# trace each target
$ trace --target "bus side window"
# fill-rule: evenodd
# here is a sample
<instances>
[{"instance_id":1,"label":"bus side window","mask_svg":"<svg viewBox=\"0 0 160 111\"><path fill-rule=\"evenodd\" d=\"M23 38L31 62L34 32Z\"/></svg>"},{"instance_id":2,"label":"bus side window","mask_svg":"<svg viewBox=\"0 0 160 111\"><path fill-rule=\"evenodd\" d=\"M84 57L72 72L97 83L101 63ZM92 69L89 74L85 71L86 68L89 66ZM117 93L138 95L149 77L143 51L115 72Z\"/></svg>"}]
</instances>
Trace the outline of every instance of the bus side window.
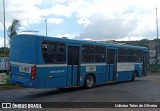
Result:
<instances>
[{"instance_id":1,"label":"bus side window","mask_svg":"<svg viewBox=\"0 0 160 111\"><path fill-rule=\"evenodd\" d=\"M42 44L42 48L43 52L47 52L47 44L43 43L45 44Z\"/></svg>"},{"instance_id":2,"label":"bus side window","mask_svg":"<svg viewBox=\"0 0 160 111\"><path fill-rule=\"evenodd\" d=\"M83 63L87 62L86 58L83 54L82 61L83 62L85 62Z\"/></svg>"},{"instance_id":3,"label":"bus side window","mask_svg":"<svg viewBox=\"0 0 160 111\"><path fill-rule=\"evenodd\" d=\"M141 50L137 50L139 49L135 50L136 63L137 62L142 62L142 55L143 55Z\"/></svg>"},{"instance_id":4,"label":"bus side window","mask_svg":"<svg viewBox=\"0 0 160 111\"><path fill-rule=\"evenodd\" d=\"M46 63L58 64L62 64L66 62L66 49L65 51L66 47L65 44L60 42L53 42L49 41L48 43L44 42L46 43L43 43L42 48L43 52L43 56Z\"/></svg>"},{"instance_id":5,"label":"bus side window","mask_svg":"<svg viewBox=\"0 0 160 111\"><path fill-rule=\"evenodd\" d=\"M93 63L94 61L94 45L90 45L86 44L88 45L83 45L82 48L82 62L85 63Z\"/></svg>"},{"instance_id":6,"label":"bus side window","mask_svg":"<svg viewBox=\"0 0 160 111\"><path fill-rule=\"evenodd\" d=\"M95 46L95 62L100 63L105 62L106 58L106 48L103 46Z\"/></svg>"},{"instance_id":7,"label":"bus side window","mask_svg":"<svg viewBox=\"0 0 160 111\"><path fill-rule=\"evenodd\" d=\"M107 52L107 64L115 64L115 60L116 62L115 58L116 54L115 50L111 49L108 49Z\"/></svg>"},{"instance_id":8,"label":"bus side window","mask_svg":"<svg viewBox=\"0 0 160 111\"><path fill-rule=\"evenodd\" d=\"M126 62L126 49L124 48L118 48L118 62Z\"/></svg>"},{"instance_id":9,"label":"bus side window","mask_svg":"<svg viewBox=\"0 0 160 111\"><path fill-rule=\"evenodd\" d=\"M61 52L65 52L65 47L63 46L61 46L60 49Z\"/></svg>"},{"instance_id":10,"label":"bus side window","mask_svg":"<svg viewBox=\"0 0 160 111\"><path fill-rule=\"evenodd\" d=\"M136 62L135 51L136 50L132 49L128 48L127 51L127 62Z\"/></svg>"}]
</instances>

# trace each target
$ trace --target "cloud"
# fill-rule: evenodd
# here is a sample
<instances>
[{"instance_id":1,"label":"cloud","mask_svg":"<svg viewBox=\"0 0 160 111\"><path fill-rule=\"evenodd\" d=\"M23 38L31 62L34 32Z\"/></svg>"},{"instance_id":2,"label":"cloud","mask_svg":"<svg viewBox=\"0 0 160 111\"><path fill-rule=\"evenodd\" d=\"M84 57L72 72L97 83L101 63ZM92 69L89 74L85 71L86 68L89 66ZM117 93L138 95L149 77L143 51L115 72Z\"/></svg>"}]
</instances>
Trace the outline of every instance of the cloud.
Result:
<instances>
[{"instance_id":1,"label":"cloud","mask_svg":"<svg viewBox=\"0 0 160 111\"><path fill-rule=\"evenodd\" d=\"M129 36L132 31L137 27L137 23L136 25L137 20L132 19L130 20L126 20L122 18L106 19L102 16L94 15L93 16L95 17L91 17L90 20L92 24L90 24L85 28L84 33L80 34L80 36L76 38L83 39L88 38L92 38L94 40L98 40L113 39L117 39L122 37Z\"/></svg>"},{"instance_id":2,"label":"cloud","mask_svg":"<svg viewBox=\"0 0 160 111\"><path fill-rule=\"evenodd\" d=\"M23 29L31 25L36 25L47 19L47 22L52 23L59 24L65 21L64 17L71 18L73 14L76 15L77 23L84 28L83 32L74 38L79 39L87 39L85 38L98 40L107 39L117 39L124 38L130 36L134 37L138 37L142 36L148 38L152 37L156 35L155 16L155 8L157 5L159 11L160 4L160 0L151 0L153 1L147 0L146 1L140 0L123 0L119 1L115 0L51 0L24 0L23 2L20 0L5 0L6 6L6 27L8 27L11 23L14 18L21 20L22 25ZM0 10L0 20L3 20L3 7ZM0 30L3 30L3 24L0 25ZM0 0L0 4L2 4L2 0ZM160 17L160 13L158 13L158 17Z\"/></svg>"},{"instance_id":3,"label":"cloud","mask_svg":"<svg viewBox=\"0 0 160 111\"><path fill-rule=\"evenodd\" d=\"M60 34L56 35L56 37L61 37L59 38L63 37L66 37L70 39L73 39L77 36L79 36L79 34Z\"/></svg>"},{"instance_id":4,"label":"cloud","mask_svg":"<svg viewBox=\"0 0 160 111\"><path fill-rule=\"evenodd\" d=\"M140 36L138 37L126 37L118 39L116 40L119 41L135 41L144 39L145 38Z\"/></svg>"},{"instance_id":5,"label":"cloud","mask_svg":"<svg viewBox=\"0 0 160 111\"><path fill-rule=\"evenodd\" d=\"M6 27L9 27L12 22L13 19L17 19L21 21L22 27L26 27L33 24L37 24L44 20L48 18L47 16L53 15L56 16L61 16L70 17L73 11L74 10L70 7L63 4L63 3L67 3L67 0L61 0L63 1L56 0L52 1L48 0L49 1L43 0L26 0L22 2L21 0L15 0L17 1L9 0L5 0L6 14ZM44 2L51 3L52 5L51 7L41 8L37 6L42 6ZM3 8L1 8L0 11L0 20L3 20ZM58 20L57 18L56 23L58 22L62 22L62 20ZM2 30L1 26L0 25L0 30ZM0 1L0 4L2 4L2 1Z\"/></svg>"},{"instance_id":6,"label":"cloud","mask_svg":"<svg viewBox=\"0 0 160 111\"><path fill-rule=\"evenodd\" d=\"M72 12L73 11L71 7L67 7L63 5L58 4L54 6L50 9L51 13L51 14L56 15L63 16L70 17Z\"/></svg>"},{"instance_id":7,"label":"cloud","mask_svg":"<svg viewBox=\"0 0 160 111\"><path fill-rule=\"evenodd\" d=\"M15 0L17 1L9 0L5 0L6 17L6 23L7 21L6 27L9 27L12 22L13 19L17 19L21 20L21 22L22 26L26 26L25 27L31 24L38 23L44 18L41 17L41 13L40 11L36 6L37 4L41 4L42 0L26 0L22 2L21 0ZM3 20L3 11L1 7L0 11L1 17L0 15L0 20ZM2 0L0 3L2 4Z\"/></svg>"},{"instance_id":8,"label":"cloud","mask_svg":"<svg viewBox=\"0 0 160 111\"><path fill-rule=\"evenodd\" d=\"M0 36L0 47L4 47L4 38ZM7 38L6 39L6 47L9 47L9 42Z\"/></svg>"},{"instance_id":9,"label":"cloud","mask_svg":"<svg viewBox=\"0 0 160 111\"><path fill-rule=\"evenodd\" d=\"M0 39L0 47L4 47L4 40L1 36Z\"/></svg>"},{"instance_id":10,"label":"cloud","mask_svg":"<svg viewBox=\"0 0 160 111\"><path fill-rule=\"evenodd\" d=\"M126 0L122 0L118 2L117 0L98 0L97 2L93 0L88 7L84 7L79 10L77 10L77 17L79 18L78 23L84 25L84 32L77 37L75 38L81 39L85 39L87 38L95 40L99 40L118 39L127 37L131 36L139 38L140 36L144 38L150 38L154 36L156 32L155 19L155 6L160 7L160 1L156 0L151 1L147 1L131 0L130 1Z\"/></svg>"},{"instance_id":11,"label":"cloud","mask_svg":"<svg viewBox=\"0 0 160 111\"><path fill-rule=\"evenodd\" d=\"M48 17L47 22L52 23L59 24L63 22L63 19L57 18L49 18Z\"/></svg>"},{"instance_id":12,"label":"cloud","mask_svg":"<svg viewBox=\"0 0 160 111\"><path fill-rule=\"evenodd\" d=\"M0 19L0 30L3 30L3 23Z\"/></svg>"}]
</instances>

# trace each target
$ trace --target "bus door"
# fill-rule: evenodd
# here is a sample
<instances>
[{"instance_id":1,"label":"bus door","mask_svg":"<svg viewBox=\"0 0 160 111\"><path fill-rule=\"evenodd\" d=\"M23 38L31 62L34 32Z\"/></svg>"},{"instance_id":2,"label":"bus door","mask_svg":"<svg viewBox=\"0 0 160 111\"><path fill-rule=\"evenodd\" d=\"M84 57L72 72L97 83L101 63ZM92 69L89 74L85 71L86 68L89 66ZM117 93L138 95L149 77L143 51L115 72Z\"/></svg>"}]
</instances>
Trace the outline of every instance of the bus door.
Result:
<instances>
[{"instance_id":1,"label":"bus door","mask_svg":"<svg viewBox=\"0 0 160 111\"><path fill-rule=\"evenodd\" d=\"M108 72L108 80L111 81L115 81L116 80L116 76L117 64L117 50L115 49L107 48L107 64L109 65Z\"/></svg>"},{"instance_id":2,"label":"bus door","mask_svg":"<svg viewBox=\"0 0 160 111\"><path fill-rule=\"evenodd\" d=\"M78 46L68 46L68 73L67 86L79 86L80 78L80 47Z\"/></svg>"}]
</instances>

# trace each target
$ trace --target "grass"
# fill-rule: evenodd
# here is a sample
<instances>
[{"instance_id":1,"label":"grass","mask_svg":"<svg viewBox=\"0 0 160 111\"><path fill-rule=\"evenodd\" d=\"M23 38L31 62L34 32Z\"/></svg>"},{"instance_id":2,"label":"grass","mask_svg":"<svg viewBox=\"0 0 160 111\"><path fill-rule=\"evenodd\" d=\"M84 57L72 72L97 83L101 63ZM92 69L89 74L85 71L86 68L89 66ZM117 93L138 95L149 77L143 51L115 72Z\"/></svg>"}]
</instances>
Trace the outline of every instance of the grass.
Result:
<instances>
[{"instance_id":1,"label":"grass","mask_svg":"<svg viewBox=\"0 0 160 111\"><path fill-rule=\"evenodd\" d=\"M0 89L11 89L20 88L20 86L15 85L11 84L10 79L10 77L7 73L6 78L6 83L4 84L0 84Z\"/></svg>"},{"instance_id":2,"label":"grass","mask_svg":"<svg viewBox=\"0 0 160 111\"><path fill-rule=\"evenodd\" d=\"M6 83L4 84L0 84L0 89L12 88L10 87L14 86L10 83L10 79L9 75L6 75Z\"/></svg>"},{"instance_id":3,"label":"grass","mask_svg":"<svg viewBox=\"0 0 160 111\"><path fill-rule=\"evenodd\" d=\"M153 73L157 73L160 72L160 64L150 64L148 68L148 71Z\"/></svg>"}]
</instances>

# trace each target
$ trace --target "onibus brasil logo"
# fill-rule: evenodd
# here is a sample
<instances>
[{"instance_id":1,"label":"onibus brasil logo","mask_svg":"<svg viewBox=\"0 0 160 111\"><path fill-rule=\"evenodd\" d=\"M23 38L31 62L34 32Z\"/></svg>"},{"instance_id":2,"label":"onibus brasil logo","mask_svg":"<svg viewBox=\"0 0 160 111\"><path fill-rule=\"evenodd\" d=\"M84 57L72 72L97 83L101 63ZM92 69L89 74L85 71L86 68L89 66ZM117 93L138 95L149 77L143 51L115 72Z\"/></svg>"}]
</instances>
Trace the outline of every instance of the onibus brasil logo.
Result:
<instances>
[{"instance_id":1,"label":"onibus brasil logo","mask_svg":"<svg viewBox=\"0 0 160 111\"><path fill-rule=\"evenodd\" d=\"M2 103L2 108L42 108L41 104L30 104L26 103L22 104L18 103Z\"/></svg>"}]
</instances>

